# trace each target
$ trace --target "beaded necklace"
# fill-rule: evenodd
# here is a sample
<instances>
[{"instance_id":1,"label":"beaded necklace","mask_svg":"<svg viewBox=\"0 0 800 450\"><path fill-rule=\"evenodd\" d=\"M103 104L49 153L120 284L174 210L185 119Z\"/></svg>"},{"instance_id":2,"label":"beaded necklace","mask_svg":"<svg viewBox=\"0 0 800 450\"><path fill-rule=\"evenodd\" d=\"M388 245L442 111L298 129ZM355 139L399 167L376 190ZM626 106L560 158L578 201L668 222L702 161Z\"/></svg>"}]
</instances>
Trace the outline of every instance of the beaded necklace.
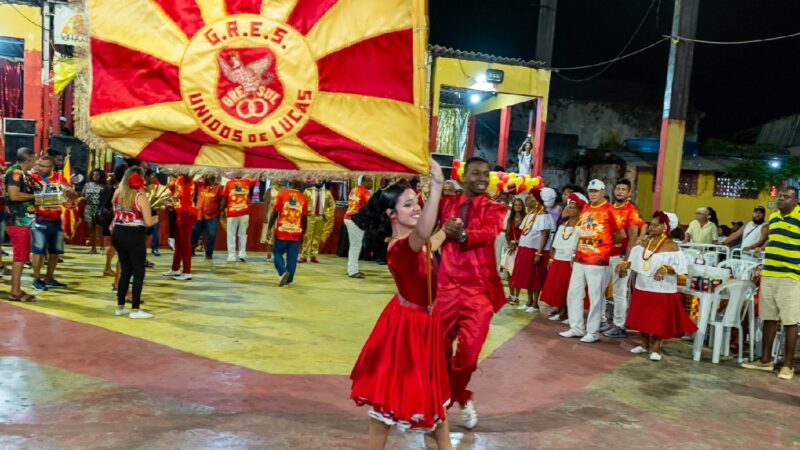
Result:
<instances>
[{"instance_id":1,"label":"beaded necklace","mask_svg":"<svg viewBox=\"0 0 800 450\"><path fill-rule=\"evenodd\" d=\"M523 232L522 234L526 236L531 227L535 222L535 221L538 216L544 209L543 207L539 207L533 216L532 220L526 224L522 231Z\"/></svg>"},{"instance_id":2,"label":"beaded necklace","mask_svg":"<svg viewBox=\"0 0 800 450\"><path fill-rule=\"evenodd\" d=\"M667 238L667 234L664 234L655 247L651 251L650 255L647 255L647 251L650 250L650 245L654 238L649 239L646 244L642 254L642 268L645 273L649 269L651 262L652 257L655 255Z\"/></svg>"},{"instance_id":3,"label":"beaded necklace","mask_svg":"<svg viewBox=\"0 0 800 450\"><path fill-rule=\"evenodd\" d=\"M572 230L568 235L566 231L568 227L569 219L568 221L564 223L564 226L562 230L562 236L563 240L569 240L571 237L576 231L580 226L580 222L578 219L576 222L572 227L571 226Z\"/></svg>"}]
</instances>

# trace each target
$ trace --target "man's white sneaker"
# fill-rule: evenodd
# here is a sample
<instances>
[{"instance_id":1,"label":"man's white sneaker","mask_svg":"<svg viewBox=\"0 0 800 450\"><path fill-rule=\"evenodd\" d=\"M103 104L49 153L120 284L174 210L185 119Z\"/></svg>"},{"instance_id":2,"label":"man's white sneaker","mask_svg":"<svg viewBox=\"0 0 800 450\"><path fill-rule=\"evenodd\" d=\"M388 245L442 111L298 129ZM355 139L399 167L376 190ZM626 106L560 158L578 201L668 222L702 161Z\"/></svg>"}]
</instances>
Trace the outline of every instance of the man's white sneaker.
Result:
<instances>
[{"instance_id":1,"label":"man's white sneaker","mask_svg":"<svg viewBox=\"0 0 800 450\"><path fill-rule=\"evenodd\" d=\"M530 313L534 313L539 312L539 309L532 306L530 306L525 309L525 312Z\"/></svg>"},{"instance_id":2,"label":"man's white sneaker","mask_svg":"<svg viewBox=\"0 0 800 450\"><path fill-rule=\"evenodd\" d=\"M173 276L173 280L184 281L193 279L191 274L181 273L180 274Z\"/></svg>"},{"instance_id":3,"label":"man's white sneaker","mask_svg":"<svg viewBox=\"0 0 800 450\"><path fill-rule=\"evenodd\" d=\"M560 320L560 316L558 314L554 314L549 317L548 320L554 321L558 321Z\"/></svg>"},{"instance_id":4,"label":"man's white sneaker","mask_svg":"<svg viewBox=\"0 0 800 450\"><path fill-rule=\"evenodd\" d=\"M470 430L477 426L479 417L477 412L472 401L470 399L466 404L462 406L461 411L462 419L465 427Z\"/></svg>"},{"instance_id":5,"label":"man's white sneaker","mask_svg":"<svg viewBox=\"0 0 800 450\"><path fill-rule=\"evenodd\" d=\"M567 325L571 322L570 321L567 317L567 319L560 321L564 324L568 324Z\"/></svg>"},{"instance_id":6,"label":"man's white sneaker","mask_svg":"<svg viewBox=\"0 0 800 450\"><path fill-rule=\"evenodd\" d=\"M129 313L129 318L134 319L146 319L154 317L152 314L139 310L141 311L133 312Z\"/></svg>"},{"instance_id":7,"label":"man's white sneaker","mask_svg":"<svg viewBox=\"0 0 800 450\"><path fill-rule=\"evenodd\" d=\"M593 343L599 341L599 339L596 335L588 334L586 335L580 339L581 342L586 343Z\"/></svg>"},{"instance_id":8,"label":"man's white sneaker","mask_svg":"<svg viewBox=\"0 0 800 450\"><path fill-rule=\"evenodd\" d=\"M180 271L169 270L169 271L162 272L162 274L163 276L172 277L182 274L181 273Z\"/></svg>"},{"instance_id":9,"label":"man's white sneaker","mask_svg":"<svg viewBox=\"0 0 800 450\"><path fill-rule=\"evenodd\" d=\"M245 253L240 253L238 257L238 259L242 262L246 262L247 256Z\"/></svg>"},{"instance_id":10,"label":"man's white sneaker","mask_svg":"<svg viewBox=\"0 0 800 450\"><path fill-rule=\"evenodd\" d=\"M652 352L650 355L650 360L653 361L660 361L662 360L662 356L661 354L656 352Z\"/></svg>"},{"instance_id":11,"label":"man's white sneaker","mask_svg":"<svg viewBox=\"0 0 800 450\"><path fill-rule=\"evenodd\" d=\"M235 255L233 254L229 254L227 258L227 262L236 262L237 260Z\"/></svg>"},{"instance_id":12,"label":"man's white sneaker","mask_svg":"<svg viewBox=\"0 0 800 450\"><path fill-rule=\"evenodd\" d=\"M648 352L648 350L641 346L638 346L630 350L631 353L638 354L643 354Z\"/></svg>"},{"instance_id":13,"label":"man's white sneaker","mask_svg":"<svg viewBox=\"0 0 800 450\"><path fill-rule=\"evenodd\" d=\"M126 315L130 313L130 310L126 308L119 308L115 310L114 315L117 316L121 316Z\"/></svg>"},{"instance_id":14,"label":"man's white sneaker","mask_svg":"<svg viewBox=\"0 0 800 450\"><path fill-rule=\"evenodd\" d=\"M567 338L573 338L582 337L585 335L575 332L572 329L559 333L560 336Z\"/></svg>"},{"instance_id":15,"label":"man's white sneaker","mask_svg":"<svg viewBox=\"0 0 800 450\"><path fill-rule=\"evenodd\" d=\"M526 304L522 304L520 305L515 309L520 310L525 310L529 307Z\"/></svg>"}]
</instances>

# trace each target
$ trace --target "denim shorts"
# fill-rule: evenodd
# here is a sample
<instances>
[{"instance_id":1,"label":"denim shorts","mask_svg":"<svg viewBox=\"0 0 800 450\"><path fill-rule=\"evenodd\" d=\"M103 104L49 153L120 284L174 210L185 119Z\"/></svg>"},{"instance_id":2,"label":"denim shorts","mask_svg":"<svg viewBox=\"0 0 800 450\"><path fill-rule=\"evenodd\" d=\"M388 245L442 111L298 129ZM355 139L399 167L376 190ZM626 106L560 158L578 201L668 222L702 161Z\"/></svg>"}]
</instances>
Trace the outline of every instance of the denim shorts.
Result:
<instances>
[{"instance_id":1,"label":"denim shorts","mask_svg":"<svg viewBox=\"0 0 800 450\"><path fill-rule=\"evenodd\" d=\"M61 222L57 221L36 220L31 224L32 234L32 254L38 255L53 254L59 255L64 253L64 234Z\"/></svg>"}]
</instances>

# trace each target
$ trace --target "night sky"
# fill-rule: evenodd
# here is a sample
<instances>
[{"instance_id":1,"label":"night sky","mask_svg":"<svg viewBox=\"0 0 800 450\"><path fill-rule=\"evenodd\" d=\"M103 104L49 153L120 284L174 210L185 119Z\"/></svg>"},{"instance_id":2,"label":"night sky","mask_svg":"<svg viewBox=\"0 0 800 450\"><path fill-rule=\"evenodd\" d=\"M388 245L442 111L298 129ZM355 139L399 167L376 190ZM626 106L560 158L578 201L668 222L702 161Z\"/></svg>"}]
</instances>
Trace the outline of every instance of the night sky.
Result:
<instances>
[{"instance_id":1,"label":"night sky","mask_svg":"<svg viewBox=\"0 0 800 450\"><path fill-rule=\"evenodd\" d=\"M770 119L800 112L800 36L775 42L730 46L696 44L690 102L706 114L701 124L701 138L724 136L731 132L759 124ZM484 52L501 56L535 59L535 45L538 10L538 0L430 0L431 43L464 50ZM631 36L653 0L559 0L558 5L553 67L565 67L589 64L614 58ZM728 41L755 39L800 32L800 0L701 0L697 33L697 39ZM665 43L646 52L616 63L601 75L599 79L630 81L655 85L663 89L669 46ZM644 47L671 31L673 0L655 0L652 10L628 51ZM565 76L578 79L594 76L601 68L560 72Z\"/></svg>"}]
</instances>

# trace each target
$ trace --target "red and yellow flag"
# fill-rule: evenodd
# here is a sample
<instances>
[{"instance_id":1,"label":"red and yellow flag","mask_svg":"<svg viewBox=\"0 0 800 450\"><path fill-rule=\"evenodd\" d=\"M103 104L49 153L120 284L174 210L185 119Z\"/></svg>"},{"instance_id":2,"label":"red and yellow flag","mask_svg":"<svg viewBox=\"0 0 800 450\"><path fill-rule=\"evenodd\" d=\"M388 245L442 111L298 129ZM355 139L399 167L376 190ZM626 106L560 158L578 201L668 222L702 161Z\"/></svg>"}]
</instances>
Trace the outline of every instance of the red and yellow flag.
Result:
<instances>
[{"instance_id":1,"label":"red and yellow flag","mask_svg":"<svg viewBox=\"0 0 800 450\"><path fill-rule=\"evenodd\" d=\"M219 167L328 172L424 172L428 167L426 79L427 12L424 0L126 0L88 0L92 59L92 93L89 111L92 130L119 153L156 163Z\"/></svg>"}]
</instances>

